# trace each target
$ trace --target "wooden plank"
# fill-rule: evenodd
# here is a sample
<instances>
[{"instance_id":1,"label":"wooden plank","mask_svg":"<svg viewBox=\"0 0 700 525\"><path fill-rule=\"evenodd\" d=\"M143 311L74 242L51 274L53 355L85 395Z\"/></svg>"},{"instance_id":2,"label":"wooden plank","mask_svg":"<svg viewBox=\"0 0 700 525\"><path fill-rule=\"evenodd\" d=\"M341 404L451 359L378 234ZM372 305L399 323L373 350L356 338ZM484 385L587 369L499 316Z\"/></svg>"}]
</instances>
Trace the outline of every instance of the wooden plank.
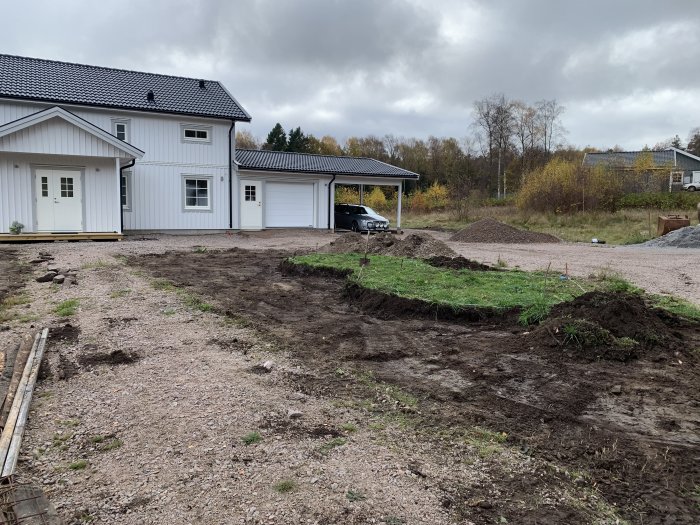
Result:
<instances>
[{"instance_id":1,"label":"wooden plank","mask_svg":"<svg viewBox=\"0 0 700 525\"><path fill-rule=\"evenodd\" d=\"M22 341L11 369L11 373L7 387L5 396L2 401L2 405L0 411L0 428L4 428L15 396L20 382L24 372L26 363L33 348L37 343L40 334L36 334L36 336L30 335L25 336Z\"/></svg>"},{"instance_id":2,"label":"wooden plank","mask_svg":"<svg viewBox=\"0 0 700 525\"><path fill-rule=\"evenodd\" d=\"M2 476L4 477L13 475L15 471L23 435L35 386L38 376L46 345L48 334L48 329L46 328L42 331L38 346L29 362L28 360L27 366L31 366L31 372L24 390L21 394L21 402L8 451L2 470ZM19 402L19 396L15 399Z\"/></svg>"}]
</instances>

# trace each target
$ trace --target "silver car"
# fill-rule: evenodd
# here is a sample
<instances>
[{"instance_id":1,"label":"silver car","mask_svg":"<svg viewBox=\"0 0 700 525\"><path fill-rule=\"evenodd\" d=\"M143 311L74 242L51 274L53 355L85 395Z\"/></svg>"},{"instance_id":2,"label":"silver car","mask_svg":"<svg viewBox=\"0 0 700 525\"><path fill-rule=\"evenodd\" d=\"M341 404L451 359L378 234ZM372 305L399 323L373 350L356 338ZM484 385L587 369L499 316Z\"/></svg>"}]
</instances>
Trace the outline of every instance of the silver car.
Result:
<instances>
[{"instance_id":1,"label":"silver car","mask_svg":"<svg viewBox=\"0 0 700 525\"><path fill-rule=\"evenodd\" d=\"M389 221L366 205L346 204L335 204L335 224L336 228L348 229L357 232L387 231L389 228Z\"/></svg>"}]
</instances>

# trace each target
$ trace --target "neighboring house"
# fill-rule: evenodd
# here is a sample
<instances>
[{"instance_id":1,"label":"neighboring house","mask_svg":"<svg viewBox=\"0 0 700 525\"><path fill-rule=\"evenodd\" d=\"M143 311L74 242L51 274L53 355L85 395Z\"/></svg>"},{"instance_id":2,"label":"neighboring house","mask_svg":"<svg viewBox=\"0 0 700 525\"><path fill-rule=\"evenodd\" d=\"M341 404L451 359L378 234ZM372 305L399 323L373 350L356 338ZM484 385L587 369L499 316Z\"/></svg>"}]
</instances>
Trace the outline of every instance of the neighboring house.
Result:
<instances>
[{"instance_id":1,"label":"neighboring house","mask_svg":"<svg viewBox=\"0 0 700 525\"><path fill-rule=\"evenodd\" d=\"M694 172L700 175L700 158L680 149L671 147L665 150L657 151L635 151L588 153L584 156L583 165L589 167L603 165L615 170L626 171L633 171L644 162L643 155L650 156L653 171L661 172L668 175L668 190L681 190L683 184L691 181Z\"/></svg>"},{"instance_id":2,"label":"neighboring house","mask_svg":"<svg viewBox=\"0 0 700 525\"><path fill-rule=\"evenodd\" d=\"M403 180L418 178L417 174L372 160L265 152L235 152L235 123L251 121L251 117L219 82L4 55L0 55L0 234L7 233L13 220L25 225L24 232L63 232L186 231L296 227L333 228L334 185L344 183L400 186Z\"/></svg>"}]
</instances>

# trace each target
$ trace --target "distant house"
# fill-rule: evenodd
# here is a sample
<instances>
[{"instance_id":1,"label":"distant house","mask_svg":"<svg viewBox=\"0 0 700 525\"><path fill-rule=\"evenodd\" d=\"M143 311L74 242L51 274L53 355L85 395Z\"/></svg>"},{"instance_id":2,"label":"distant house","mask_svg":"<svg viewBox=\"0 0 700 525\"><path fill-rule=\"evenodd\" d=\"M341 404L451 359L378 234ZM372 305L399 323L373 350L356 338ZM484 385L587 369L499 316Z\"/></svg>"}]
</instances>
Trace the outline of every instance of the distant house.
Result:
<instances>
[{"instance_id":1,"label":"distant house","mask_svg":"<svg viewBox=\"0 0 700 525\"><path fill-rule=\"evenodd\" d=\"M14 220L25 225L24 233L104 234L119 237L124 230L187 232L280 227L334 228L333 202L336 184L384 185L400 188L404 180L419 178L417 174L375 160L272 152L235 151L235 124L250 121L251 117L219 81L170 76L0 54L0 234L7 234Z\"/></svg>"},{"instance_id":2,"label":"distant house","mask_svg":"<svg viewBox=\"0 0 700 525\"><path fill-rule=\"evenodd\" d=\"M665 150L657 151L634 151L586 153L582 165L589 167L603 165L617 171L631 171L637 168L643 155L651 155L652 171L668 173L668 191L676 191L681 189L684 183L690 182L693 178L694 172L696 177L700 176L700 158L680 149L671 147ZM665 181L662 186L666 187Z\"/></svg>"}]
</instances>

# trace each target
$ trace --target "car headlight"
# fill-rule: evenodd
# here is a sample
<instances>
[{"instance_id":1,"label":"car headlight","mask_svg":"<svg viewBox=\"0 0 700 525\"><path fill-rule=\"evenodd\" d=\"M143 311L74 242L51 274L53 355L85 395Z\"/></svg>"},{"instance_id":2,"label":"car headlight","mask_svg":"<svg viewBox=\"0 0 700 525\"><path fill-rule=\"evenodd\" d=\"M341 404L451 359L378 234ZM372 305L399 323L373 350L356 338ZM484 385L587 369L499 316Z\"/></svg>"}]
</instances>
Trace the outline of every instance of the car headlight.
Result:
<instances>
[{"instance_id":1,"label":"car headlight","mask_svg":"<svg viewBox=\"0 0 700 525\"><path fill-rule=\"evenodd\" d=\"M374 227L375 223L373 221L369 221L366 223L367 227L371 228Z\"/></svg>"}]
</instances>

